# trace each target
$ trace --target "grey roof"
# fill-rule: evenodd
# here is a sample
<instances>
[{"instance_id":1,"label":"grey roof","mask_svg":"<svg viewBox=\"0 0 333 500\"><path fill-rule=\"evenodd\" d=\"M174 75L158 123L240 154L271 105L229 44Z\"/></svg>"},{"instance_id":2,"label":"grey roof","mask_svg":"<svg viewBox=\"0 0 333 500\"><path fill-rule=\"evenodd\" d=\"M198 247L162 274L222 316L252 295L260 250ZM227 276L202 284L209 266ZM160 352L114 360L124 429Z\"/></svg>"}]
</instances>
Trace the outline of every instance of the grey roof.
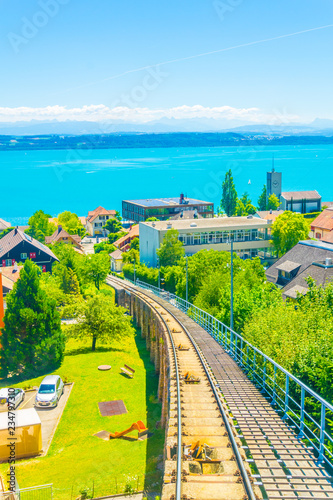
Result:
<instances>
[{"instance_id":1,"label":"grey roof","mask_svg":"<svg viewBox=\"0 0 333 500\"><path fill-rule=\"evenodd\" d=\"M286 272L290 272L296 269L302 265L299 263L297 263L287 260L276 266L276 269L281 270Z\"/></svg>"},{"instance_id":2,"label":"grey roof","mask_svg":"<svg viewBox=\"0 0 333 500\"><path fill-rule=\"evenodd\" d=\"M25 233L16 228L15 228L0 240L0 258L4 256L19 244L23 241L44 252L52 258L58 261L57 257L53 253L50 249L41 243L37 240L31 237Z\"/></svg>"},{"instance_id":3,"label":"grey roof","mask_svg":"<svg viewBox=\"0 0 333 500\"><path fill-rule=\"evenodd\" d=\"M266 270L266 276L269 281L275 283L278 277L279 266L287 261L296 262L301 264L296 276L298 276L306 269L314 263L312 262L324 261L328 257L333 257L333 244L325 243L318 241L308 240L306 241L301 241L290 250L276 262ZM296 277L290 282L294 283Z\"/></svg>"},{"instance_id":4,"label":"grey roof","mask_svg":"<svg viewBox=\"0 0 333 500\"><path fill-rule=\"evenodd\" d=\"M299 293L303 295L305 295L309 289L299 285L297 285L290 288L285 292L282 294L286 297L287 297L295 299L297 298L298 294Z\"/></svg>"},{"instance_id":5,"label":"grey roof","mask_svg":"<svg viewBox=\"0 0 333 500\"><path fill-rule=\"evenodd\" d=\"M309 266L294 279L283 288L283 295L290 296L290 294L295 287L300 287L308 291L308 286L306 280L310 275L315 281L317 285L321 285L324 286L328 283L333 282L333 266L329 267L322 267L315 264L312 264Z\"/></svg>"},{"instance_id":6,"label":"grey roof","mask_svg":"<svg viewBox=\"0 0 333 500\"><path fill-rule=\"evenodd\" d=\"M286 192L282 192L280 196L289 201L293 198L293 201L307 199L321 199L321 197L317 191L313 190L314 191L304 191Z\"/></svg>"},{"instance_id":7,"label":"grey roof","mask_svg":"<svg viewBox=\"0 0 333 500\"><path fill-rule=\"evenodd\" d=\"M140 222L139 226L148 226L160 231L165 231L171 228L179 230L189 230L193 231L196 226L198 230L214 230L218 231L234 229L240 229L271 228L271 221L251 216L242 216L228 217L224 217L201 218L193 219L181 219L165 221L146 222Z\"/></svg>"},{"instance_id":8,"label":"grey roof","mask_svg":"<svg viewBox=\"0 0 333 500\"><path fill-rule=\"evenodd\" d=\"M109 254L110 257L116 260L118 260L122 259L123 255L123 252L120 250L118 249Z\"/></svg>"},{"instance_id":9,"label":"grey roof","mask_svg":"<svg viewBox=\"0 0 333 500\"><path fill-rule=\"evenodd\" d=\"M139 205L145 207L163 207L180 205L181 207L180 201L180 197L175 197L171 198L166 198L148 199L124 200L124 202ZM206 205L213 205L213 202L206 201L189 198L185 198L184 206L189 204Z\"/></svg>"}]
</instances>

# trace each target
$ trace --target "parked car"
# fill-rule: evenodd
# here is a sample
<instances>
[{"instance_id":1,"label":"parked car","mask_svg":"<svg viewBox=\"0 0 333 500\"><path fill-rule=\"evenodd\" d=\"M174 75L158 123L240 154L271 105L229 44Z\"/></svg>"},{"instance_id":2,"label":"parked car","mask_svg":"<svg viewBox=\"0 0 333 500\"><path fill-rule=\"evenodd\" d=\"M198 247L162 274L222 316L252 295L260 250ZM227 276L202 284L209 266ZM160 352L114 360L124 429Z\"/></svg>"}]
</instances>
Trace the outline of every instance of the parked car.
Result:
<instances>
[{"instance_id":1,"label":"parked car","mask_svg":"<svg viewBox=\"0 0 333 500\"><path fill-rule=\"evenodd\" d=\"M14 400L11 399L11 404L12 402L15 410L25 398L25 392L21 389L17 388L16 387L12 393L12 391L8 392L10 390L7 388L2 388L4 389L0 389L0 411L8 411L8 396L14 396Z\"/></svg>"},{"instance_id":2,"label":"parked car","mask_svg":"<svg viewBox=\"0 0 333 500\"><path fill-rule=\"evenodd\" d=\"M44 378L39 387L35 400L35 406L40 407L56 407L60 398L64 391L64 384L60 376L56 375L49 375Z\"/></svg>"}]
</instances>

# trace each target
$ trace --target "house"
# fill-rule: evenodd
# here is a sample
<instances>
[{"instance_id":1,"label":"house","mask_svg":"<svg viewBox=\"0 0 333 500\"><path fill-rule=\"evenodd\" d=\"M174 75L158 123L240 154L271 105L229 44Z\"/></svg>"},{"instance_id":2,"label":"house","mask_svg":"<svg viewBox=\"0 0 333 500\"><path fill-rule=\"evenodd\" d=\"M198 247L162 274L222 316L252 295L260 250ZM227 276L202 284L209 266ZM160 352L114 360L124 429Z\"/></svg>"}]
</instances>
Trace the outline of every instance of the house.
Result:
<instances>
[{"instance_id":1,"label":"house","mask_svg":"<svg viewBox=\"0 0 333 500\"><path fill-rule=\"evenodd\" d=\"M259 256L263 260L275 259L275 255L269 233L272 223L271 221L261 219L250 215L246 217L229 217L193 219L151 222L140 222L140 261L154 267L157 267L157 256L156 252L160 247L166 234L169 229L176 229L179 234L178 238L183 244L186 255L191 255L203 249L211 249L223 251L230 251L232 239L234 252L243 259Z\"/></svg>"},{"instance_id":2,"label":"house","mask_svg":"<svg viewBox=\"0 0 333 500\"><path fill-rule=\"evenodd\" d=\"M121 272L123 267L123 252L118 249L116 250L110 254L111 262L111 271L116 272Z\"/></svg>"},{"instance_id":3,"label":"house","mask_svg":"<svg viewBox=\"0 0 333 500\"><path fill-rule=\"evenodd\" d=\"M139 237L139 224L135 224L137 225L132 226L128 233L113 243L117 248L124 252L130 249L130 245L133 239Z\"/></svg>"},{"instance_id":4,"label":"house","mask_svg":"<svg viewBox=\"0 0 333 500\"><path fill-rule=\"evenodd\" d=\"M48 244L54 244L58 242L69 244L80 250L82 250L81 239L81 237L77 235L72 235L63 229L61 225L59 225L57 229L51 236L45 237L45 243Z\"/></svg>"},{"instance_id":5,"label":"house","mask_svg":"<svg viewBox=\"0 0 333 500\"><path fill-rule=\"evenodd\" d=\"M301 293L306 293L308 289L306 279L309 275L314 278L318 285L323 285L333 280L333 244L326 243L321 241L305 240L307 241L301 241L279 259L270 267L266 271L267 280L282 288L284 297L296 298L298 290Z\"/></svg>"},{"instance_id":6,"label":"house","mask_svg":"<svg viewBox=\"0 0 333 500\"><path fill-rule=\"evenodd\" d=\"M15 228L0 240L0 268L3 268L12 266L19 262L25 262L25 260L30 259L38 265L43 272L52 272L52 264L58 260L57 258L49 248L17 228Z\"/></svg>"},{"instance_id":7,"label":"house","mask_svg":"<svg viewBox=\"0 0 333 500\"><path fill-rule=\"evenodd\" d=\"M20 272L23 267L24 266L19 266L16 264L13 266L5 267L1 268L2 279L3 293L4 298L9 292L13 290L14 285L19 278L20 276Z\"/></svg>"},{"instance_id":8,"label":"house","mask_svg":"<svg viewBox=\"0 0 333 500\"><path fill-rule=\"evenodd\" d=\"M321 210L321 197L315 189L314 191L305 191L283 192L281 194L281 209L290 211L295 212L305 213L318 212Z\"/></svg>"},{"instance_id":9,"label":"house","mask_svg":"<svg viewBox=\"0 0 333 500\"><path fill-rule=\"evenodd\" d=\"M181 212L188 210L196 210L204 218L214 218L214 204L211 202L199 200L191 198L187 198L181 193L179 198L164 198L150 199L124 200L122 203L122 215L124 219L128 219L137 222L146 221L147 218L155 217L160 220L166 220Z\"/></svg>"},{"instance_id":10,"label":"house","mask_svg":"<svg viewBox=\"0 0 333 500\"><path fill-rule=\"evenodd\" d=\"M11 227L11 224L8 222L0 218L0 233L5 230Z\"/></svg>"},{"instance_id":11,"label":"house","mask_svg":"<svg viewBox=\"0 0 333 500\"><path fill-rule=\"evenodd\" d=\"M95 210L88 212L88 216L86 218L86 222L85 227L90 236L102 235L105 236L108 234L108 231L103 228L107 220L111 218L115 218L116 214L116 210L107 210L99 205Z\"/></svg>"},{"instance_id":12,"label":"house","mask_svg":"<svg viewBox=\"0 0 333 500\"><path fill-rule=\"evenodd\" d=\"M273 222L275 222L276 218L280 215L284 213L284 210L278 210L280 209L276 210L260 211L258 211L256 212L255 216L265 220L269 220Z\"/></svg>"},{"instance_id":13,"label":"house","mask_svg":"<svg viewBox=\"0 0 333 500\"><path fill-rule=\"evenodd\" d=\"M317 239L326 241L326 237L328 237L331 233L333 236L333 206L332 208L328 208L322 211L311 224L312 237Z\"/></svg>"}]
</instances>

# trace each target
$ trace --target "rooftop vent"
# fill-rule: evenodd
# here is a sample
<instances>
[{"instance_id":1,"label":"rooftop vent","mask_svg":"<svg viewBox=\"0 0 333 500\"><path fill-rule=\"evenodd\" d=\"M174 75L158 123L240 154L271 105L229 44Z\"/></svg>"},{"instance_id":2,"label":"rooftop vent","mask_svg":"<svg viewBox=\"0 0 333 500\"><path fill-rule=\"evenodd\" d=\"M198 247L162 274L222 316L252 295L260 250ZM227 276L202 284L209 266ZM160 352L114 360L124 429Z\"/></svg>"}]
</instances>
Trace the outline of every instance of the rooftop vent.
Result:
<instances>
[{"instance_id":1,"label":"rooftop vent","mask_svg":"<svg viewBox=\"0 0 333 500\"><path fill-rule=\"evenodd\" d=\"M248 214L247 219L253 219L253 215L249 215Z\"/></svg>"},{"instance_id":2,"label":"rooftop vent","mask_svg":"<svg viewBox=\"0 0 333 500\"><path fill-rule=\"evenodd\" d=\"M171 229L172 227L172 223L168 222L167 223L167 229Z\"/></svg>"},{"instance_id":3,"label":"rooftop vent","mask_svg":"<svg viewBox=\"0 0 333 500\"><path fill-rule=\"evenodd\" d=\"M325 264L326 266L330 266L333 265L333 261L332 258L328 257L325 259Z\"/></svg>"},{"instance_id":4,"label":"rooftop vent","mask_svg":"<svg viewBox=\"0 0 333 500\"><path fill-rule=\"evenodd\" d=\"M194 222L193 221L190 225L190 227L197 227L197 224Z\"/></svg>"}]
</instances>

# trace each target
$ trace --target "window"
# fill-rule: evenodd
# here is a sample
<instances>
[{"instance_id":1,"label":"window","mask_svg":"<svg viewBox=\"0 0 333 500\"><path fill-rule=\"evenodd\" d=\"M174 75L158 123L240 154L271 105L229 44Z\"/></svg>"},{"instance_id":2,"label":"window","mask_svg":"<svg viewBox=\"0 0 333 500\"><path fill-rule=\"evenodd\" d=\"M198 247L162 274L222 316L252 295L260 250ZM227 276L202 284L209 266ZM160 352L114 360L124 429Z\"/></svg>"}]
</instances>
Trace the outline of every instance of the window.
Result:
<instances>
[{"instance_id":1,"label":"window","mask_svg":"<svg viewBox=\"0 0 333 500\"><path fill-rule=\"evenodd\" d=\"M30 259L35 259L36 257L36 252L31 252L30 255Z\"/></svg>"},{"instance_id":2,"label":"window","mask_svg":"<svg viewBox=\"0 0 333 500\"><path fill-rule=\"evenodd\" d=\"M318 239L321 239L321 234L320 233L316 233L316 236L314 236Z\"/></svg>"},{"instance_id":3,"label":"window","mask_svg":"<svg viewBox=\"0 0 333 500\"><path fill-rule=\"evenodd\" d=\"M27 259L27 253L21 253L21 260L23 260Z\"/></svg>"},{"instance_id":4,"label":"window","mask_svg":"<svg viewBox=\"0 0 333 500\"><path fill-rule=\"evenodd\" d=\"M7 263L4 265L8 266L11 266L15 264L15 260L13 259L6 259L5 263Z\"/></svg>"}]
</instances>

